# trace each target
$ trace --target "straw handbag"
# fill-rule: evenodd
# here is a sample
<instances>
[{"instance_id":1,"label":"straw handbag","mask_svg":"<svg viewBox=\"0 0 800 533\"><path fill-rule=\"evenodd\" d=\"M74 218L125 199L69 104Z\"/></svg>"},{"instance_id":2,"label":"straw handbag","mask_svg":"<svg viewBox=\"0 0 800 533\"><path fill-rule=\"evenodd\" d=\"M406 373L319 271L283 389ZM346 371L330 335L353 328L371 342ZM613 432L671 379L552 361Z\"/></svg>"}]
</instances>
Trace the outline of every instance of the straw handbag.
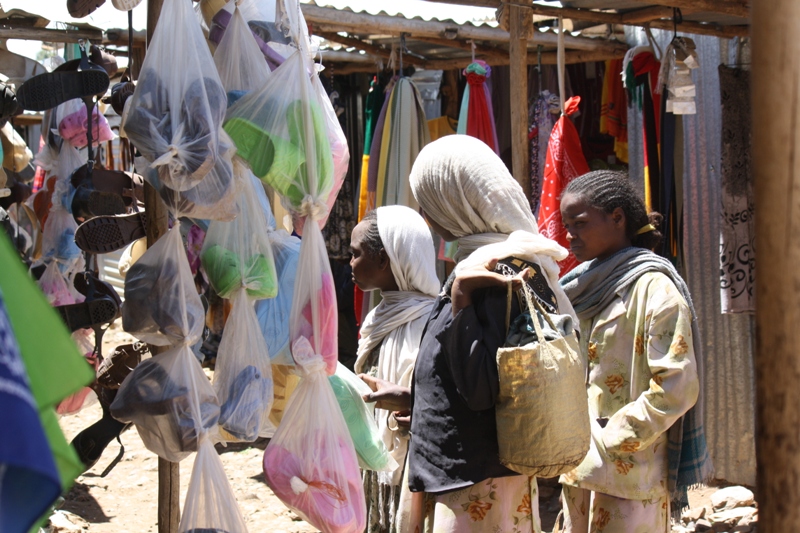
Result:
<instances>
[{"instance_id":1,"label":"straw handbag","mask_svg":"<svg viewBox=\"0 0 800 533\"><path fill-rule=\"evenodd\" d=\"M532 294L527 283L523 283L527 309L539 340L520 346L499 348L497 354L500 390L496 406L496 420L500 462L510 469L522 474L551 477L570 471L582 462L590 447L590 425L586 387L586 365L582 358L574 330L566 334L556 327L552 319ZM546 339L537 315L541 315L552 329L548 334L553 340ZM513 293L509 282L506 322L508 328Z\"/></svg>"}]
</instances>

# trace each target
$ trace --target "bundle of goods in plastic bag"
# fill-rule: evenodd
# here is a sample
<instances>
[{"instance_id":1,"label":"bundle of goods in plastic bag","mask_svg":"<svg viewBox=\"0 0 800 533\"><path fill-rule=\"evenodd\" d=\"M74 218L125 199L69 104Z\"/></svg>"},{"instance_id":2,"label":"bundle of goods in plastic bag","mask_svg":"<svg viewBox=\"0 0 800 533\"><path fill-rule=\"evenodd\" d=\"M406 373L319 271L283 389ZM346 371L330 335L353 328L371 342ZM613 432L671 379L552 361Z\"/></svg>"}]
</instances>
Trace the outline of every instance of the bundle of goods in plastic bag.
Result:
<instances>
[{"instance_id":1,"label":"bundle of goods in plastic bag","mask_svg":"<svg viewBox=\"0 0 800 533\"><path fill-rule=\"evenodd\" d=\"M240 216L229 222L214 221L210 223L201 254L202 264L212 286L221 297L228 298L239 289L244 288L248 296L254 299L274 298L277 294L278 283L272 250L267 232L267 223L258 201L253 181L249 175L249 171L244 165L237 162L235 169L245 174L241 182L241 191L238 198Z\"/></svg>"},{"instance_id":2,"label":"bundle of goods in plastic bag","mask_svg":"<svg viewBox=\"0 0 800 533\"><path fill-rule=\"evenodd\" d=\"M179 0L170 0L164 3L162 13L122 126L127 136L157 173L157 180L150 180L174 214L201 218L230 219L237 214L222 210L215 214L215 205L225 201L235 192L232 164L233 145L220 128L227 106L227 98L197 20L188 4ZM205 208L201 216L192 209L195 205ZM142 167L138 172L148 178Z\"/></svg>"},{"instance_id":3,"label":"bundle of goods in plastic bag","mask_svg":"<svg viewBox=\"0 0 800 533\"><path fill-rule=\"evenodd\" d=\"M167 234L163 236L138 259L126 273L124 294L125 298L122 308L122 319L123 329L147 344L162 345L190 344L201 337L205 321L205 311L195 286L181 236L179 225L175 225Z\"/></svg>"},{"instance_id":4,"label":"bundle of goods in plastic bag","mask_svg":"<svg viewBox=\"0 0 800 533\"><path fill-rule=\"evenodd\" d=\"M363 395L372 393L368 385L358 378L355 374L339 363L335 374L329 377L336 399L344 417L357 454L360 467L366 470L383 471L393 471L398 467L397 462L392 458L387 449L374 418L374 403L369 405L364 402Z\"/></svg>"},{"instance_id":5,"label":"bundle of goods in plastic bag","mask_svg":"<svg viewBox=\"0 0 800 533\"><path fill-rule=\"evenodd\" d=\"M118 420L135 424L145 446L152 452L169 461L179 462L192 452L197 451L200 441L216 428L220 414L220 406L213 389L193 353L187 345L180 345L142 362L124 379L111 406L111 415Z\"/></svg>"},{"instance_id":6,"label":"bundle of goods in plastic bag","mask_svg":"<svg viewBox=\"0 0 800 533\"><path fill-rule=\"evenodd\" d=\"M74 99L61 104L56 110L58 128L57 133L71 146L77 148L84 148L89 144L87 135L89 127L87 107L81 99ZM101 143L113 140L115 136L106 118L100 111L98 107L94 106L92 112L92 128L91 133L93 146L97 146Z\"/></svg>"},{"instance_id":7,"label":"bundle of goods in plastic bag","mask_svg":"<svg viewBox=\"0 0 800 533\"><path fill-rule=\"evenodd\" d=\"M238 155L246 160L255 174L280 194L295 217L295 229L300 235L305 230L303 217L313 215L303 206L308 204L307 196L311 195L315 203L320 203L313 214L320 227L324 227L329 210L333 203L347 171L349 155L346 139L330 102L319 79L316 65L310 60L307 28L295 0L286 0L284 12L289 16L285 23L299 48L280 67L273 72L263 87L244 96L229 108L224 127L237 146Z\"/></svg>"},{"instance_id":8,"label":"bundle of goods in plastic bag","mask_svg":"<svg viewBox=\"0 0 800 533\"><path fill-rule=\"evenodd\" d=\"M265 84L270 74L270 70L262 55L255 37L248 26L239 7L235 6L231 21L214 54L214 61L227 94L228 105L230 105L247 93L260 88ZM229 13L223 8L221 12Z\"/></svg>"},{"instance_id":9,"label":"bundle of goods in plastic bag","mask_svg":"<svg viewBox=\"0 0 800 533\"><path fill-rule=\"evenodd\" d=\"M304 338L293 342L292 352L303 376L290 400L282 421L265 451L263 465L267 484L280 499L305 520L325 533L348 533L365 530L366 522L366 505L357 458L343 417L326 376L325 363Z\"/></svg>"}]
</instances>

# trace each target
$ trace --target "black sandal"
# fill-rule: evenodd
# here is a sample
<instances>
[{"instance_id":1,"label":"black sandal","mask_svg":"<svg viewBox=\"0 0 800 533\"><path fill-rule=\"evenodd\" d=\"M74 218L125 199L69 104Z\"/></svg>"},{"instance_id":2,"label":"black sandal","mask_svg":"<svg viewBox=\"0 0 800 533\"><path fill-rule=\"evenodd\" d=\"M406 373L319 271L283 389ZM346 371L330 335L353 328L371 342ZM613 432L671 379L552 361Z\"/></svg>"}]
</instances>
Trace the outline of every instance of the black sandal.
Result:
<instances>
[{"instance_id":1,"label":"black sandal","mask_svg":"<svg viewBox=\"0 0 800 533\"><path fill-rule=\"evenodd\" d=\"M104 94L108 88L110 82L107 73L102 70L86 70L82 71L56 71L35 76L24 82L17 93L17 100L24 109L34 111L45 111L73 99L82 99Z\"/></svg>"},{"instance_id":2,"label":"black sandal","mask_svg":"<svg viewBox=\"0 0 800 533\"><path fill-rule=\"evenodd\" d=\"M80 329L92 328L106 324L109 324L121 316L119 305L112 298L106 297L100 297L93 300L80 303L58 306L54 307L70 331L74 332Z\"/></svg>"},{"instance_id":3,"label":"black sandal","mask_svg":"<svg viewBox=\"0 0 800 533\"><path fill-rule=\"evenodd\" d=\"M133 242L146 236L146 213L138 212L129 215L113 216L100 216L89 219L77 228L75 234L75 242L83 251L96 254L105 254L121 249Z\"/></svg>"},{"instance_id":4,"label":"black sandal","mask_svg":"<svg viewBox=\"0 0 800 533\"><path fill-rule=\"evenodd\" d=\"M109 443L116 438L120 444L120 453L103 472L99 477L105 477L122 458L124 453L124 448L119 438L122 432L129 428L132 424L120 422L112 417L108 406L116 394L116 391L107 391L113 394L99 394L103 414L101 419L77 434L71 443L84 467L84 472L92 468L99 460Z\"/></svg>"}]
</instances>

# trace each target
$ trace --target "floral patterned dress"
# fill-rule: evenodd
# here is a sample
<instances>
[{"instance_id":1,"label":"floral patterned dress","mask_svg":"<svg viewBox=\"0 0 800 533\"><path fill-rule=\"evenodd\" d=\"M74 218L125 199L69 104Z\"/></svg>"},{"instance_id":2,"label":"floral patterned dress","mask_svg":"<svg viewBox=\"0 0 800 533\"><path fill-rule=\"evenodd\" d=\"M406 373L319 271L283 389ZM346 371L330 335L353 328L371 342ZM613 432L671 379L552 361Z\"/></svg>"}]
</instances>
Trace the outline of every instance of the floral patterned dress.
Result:
<instances>
[{"instance_id":1,"label":"floral patterned dress","mask_svg":"<svg viewBox=\"0 0 800 533\"><path fill-rule=\"evenodd\" d=\"M581 321L582 347L587 354L589 363L588 394L592 434L591 449L581 465L562 477L568 532L669 532L667 431L696 401L700 390L692 341L690 308L668 276L653 272L642 275L633 286L592 319ZM595 493L591 497L575 488Z\"/></svg>"}]
</instances>

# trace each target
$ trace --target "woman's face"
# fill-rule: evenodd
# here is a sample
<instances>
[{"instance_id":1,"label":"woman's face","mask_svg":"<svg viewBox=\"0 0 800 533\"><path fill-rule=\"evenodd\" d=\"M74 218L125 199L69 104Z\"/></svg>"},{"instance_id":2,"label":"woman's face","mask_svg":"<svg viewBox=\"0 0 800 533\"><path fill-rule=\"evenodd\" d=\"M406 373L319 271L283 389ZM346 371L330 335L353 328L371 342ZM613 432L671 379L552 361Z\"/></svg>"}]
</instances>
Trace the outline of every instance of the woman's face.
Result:
<instances>
[{"instance_id":1,"label":"woman's face","mask_svg":"<svg viewBox=\"0 0 800 533\"><path fill-rule=\"evenodd\" d=\"M588 204L582 197L571 194L565 194L562 198L560 206L562 221L567 231L567 239L570 245L570 249L577 259L582 262L598 259L602 260L631 245L626 233L626 222L625 215L621 208L617 208L610 214Z\"/></svg>"},{"instance_id":2,"label":"woman's face","mask_svg":"<svg viewBox=\"0 0 800 533\"><path fill-rule=\"evenodd\" d=\"M351 243L350 247L351 253L350 265L352 270L352 281L364 292L375 290L387 291L392 290L398 290L394 276L391 270L390 262L385 250L381 250L377 257L370 254L364 244L364 238L369 222L361 222L354 229L351 236Z\"/></svg>"}]
</instances>

